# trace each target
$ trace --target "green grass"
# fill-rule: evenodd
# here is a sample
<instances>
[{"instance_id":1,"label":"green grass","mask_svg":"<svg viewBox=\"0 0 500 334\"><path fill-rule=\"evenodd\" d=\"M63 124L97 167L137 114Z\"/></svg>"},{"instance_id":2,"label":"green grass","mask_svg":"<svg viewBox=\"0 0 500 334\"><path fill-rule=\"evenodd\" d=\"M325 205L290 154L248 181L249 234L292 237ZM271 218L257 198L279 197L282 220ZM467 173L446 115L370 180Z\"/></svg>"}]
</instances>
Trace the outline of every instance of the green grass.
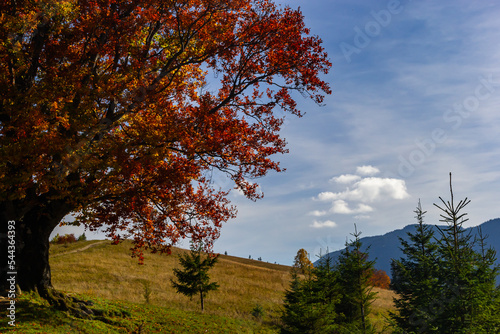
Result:
<instances>
[{"instance_id":1,"label":"green grass","mask_svg":"<svg viewBox=\"0 0 500 334\"><path fill-rule=\"evenodd\" d=\"M16 305L16 327L12 328L3 322L0 326L0 332L9 331L26 334L35 333L140 333L229 333L275 333L272 329L266 328L256 321L248 321L192 311L185 311L173 308L155 306L119 301L109 301L94 296L76 295L81 299L91 299L94 303L93 308L103 310L105 315L97 320L85 320L73 317L65 312L55 310L49 306L47 302L34 294L23 294L19 299Z\"/></svg>"}]
</instances>

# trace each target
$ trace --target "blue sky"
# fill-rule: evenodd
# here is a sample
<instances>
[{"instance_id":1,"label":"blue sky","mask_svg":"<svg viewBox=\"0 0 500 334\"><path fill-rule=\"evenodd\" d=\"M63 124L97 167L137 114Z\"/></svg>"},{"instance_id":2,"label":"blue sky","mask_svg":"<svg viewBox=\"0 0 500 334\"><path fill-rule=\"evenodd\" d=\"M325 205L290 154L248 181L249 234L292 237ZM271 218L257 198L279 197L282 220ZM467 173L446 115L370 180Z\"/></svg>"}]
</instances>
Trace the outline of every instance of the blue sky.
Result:
<instances>
[{"instance_id":1,"label":"blue sky","mask_svg":"<svg viewBox=\"0 0 500 334\"><path fill-rule=\"evenodd\" d=\"M448 173L452 171L455 199L467 197L472 201L467 207L469 220L464 226L473 226L500 216L500 6L496 1L416 1L291 0L280 2L302 10L307 25L313 34L320 36L333 64L332 71L325 77L334 92L321 107L298 96L299 105L306 114L303 118L287 116L282 132L291 153L276 157L288 171L279 174L273 173L257 181L265 195L261 201L252 202L235 192L230 197L239 210L238 217L224 226L220 238L215 245L215 251L243 257L261 258L265 261L291 264L298 249L304 248L314 256L328 247L331 251L342 248L355 223L364 236L379 235L415 222L413 211L420 198L429 224L439 223L439 212L431 203L438 203L440 196L449 199Z\"/></svg>"}]
</instances>

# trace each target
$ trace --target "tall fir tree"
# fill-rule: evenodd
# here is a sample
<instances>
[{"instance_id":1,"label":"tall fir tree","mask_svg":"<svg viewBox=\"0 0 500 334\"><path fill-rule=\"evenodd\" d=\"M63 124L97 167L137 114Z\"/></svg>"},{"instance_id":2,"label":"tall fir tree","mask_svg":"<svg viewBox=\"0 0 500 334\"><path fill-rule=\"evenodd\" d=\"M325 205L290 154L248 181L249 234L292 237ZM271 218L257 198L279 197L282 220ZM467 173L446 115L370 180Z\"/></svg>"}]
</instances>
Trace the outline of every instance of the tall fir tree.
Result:
<instances>
[{"instance_id":1,"label":"tall fir tree","mask_svg":"<svg viewBox=\"0 0 500 334\"><path fill-rule=\"evenodd\" d=\"M368 261L368 255L369 247L364 251L362 251L362 243L360 239L361 232L358 232L355 224L354 240L346 243L346 247L341 253L337 261L336 270L338 273L338 278L339 286L342 296L336 308L344 327L351 333L370 333L374 331L367 317L370 312L370 306L375 298L376 293L373 292L370 283L370 278L373 273L375 261Z\"/></svg>"},{"instance_id":2,"label":"tall fir tree","mask_svg":"<svg viewBox=\"0 0 500 334\"><path fill-rule=\"evenodd\" d=\"M405 257L396 260L393 259L391 265L392 276L391 287L398 295L394 302L397 312L391 313L391 317L396 326L396 332L413 333L432 332L434 327L433 322L435 319L434 313L430 306L436 295L437 273L439 269L437 263L437 245L434 240L434 233L431 227L424 224L424 216L426 212L422 210L420 200L415 211L418 224L415 233L408 232L408 241L400 237L401 249Z\"/></svg>"},{"instance_id":3,"label":"tall fir tree","mask_svg":"<svg viewBox=\"0 0 500 334\"><path fill-rule=\"evenodd\" d=\"M491 314L496 307L498 295L495 286L495 280L498 273L498 268L494 266L496 255L492 249L488 250L485 242L485 238L473 239L471 233L466 232L462 224L469 220L463 210L471 201L466 198L455 203L450 172L450 191L451 199L447 202L440 197L441 205L433 204L442 211L440 221L447 224L446 228L439 229L441 236L438 249L440 258L438 277L441 289L440 298L440 313L437 317L437 325L441 333L497 333L500 328L500 320L497 314ZM482 249L478 251L477 246Z\"/></svg>"},{"instance_id":4,"label":"tall fir tree","mask_svg":"<svg viewBox=\"0 0 500 334\"><path fill-rule=\"evenodd\" d=\"M322 329L322 333L341 333L341 327L336 309L336 307L340 301L342 293L339 283L339 278L338 273L335 269L333 261L330 256L326 255L322 257L320 255L320 260L317 265L313 270L314 277L313 286L314 292L317 297L317 302L322 313L322 317L319 324Z\"/></svg>"},{"instance_id":5,"label":"tall fir tree","mask_svg":"<svg viewBox=\"0 0 500 334\"><path fill-rule=\"evenodd\" d=\"M192 245L190 252L179 256L179 261L182 269L173 269L174 275L178 282L171 280L172 285L178 292L191 298L196 295L200 295L200 300L201 310L204 311L204 298L209 291L215 290L220 286L215 282L210 282L208 271L216 264L218 257L208 253L203 259L202 253L203 245Z\"/></svg>"}]
</instances>

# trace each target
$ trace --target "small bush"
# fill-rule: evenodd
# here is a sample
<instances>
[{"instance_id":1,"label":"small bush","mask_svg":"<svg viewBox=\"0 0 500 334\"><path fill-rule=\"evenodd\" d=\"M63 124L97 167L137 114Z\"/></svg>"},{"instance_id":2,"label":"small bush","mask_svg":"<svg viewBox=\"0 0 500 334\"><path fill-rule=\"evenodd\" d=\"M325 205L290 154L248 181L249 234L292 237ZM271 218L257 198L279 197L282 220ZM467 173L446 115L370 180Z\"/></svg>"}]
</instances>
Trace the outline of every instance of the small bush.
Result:
<instances>
[{"instance_id":1,"label":"small bush","mask_svg":"<svg viewBox=\"0 0 500 334\"><path fill-rule=\"evenodd\" d=\"M263 307L259 304L256 306L255 306L251 312L252 316L253 316L258 319L261 319L264 315L264 311Z\"/></svg>"},{"instance_id":2,"label":"small bush","mask_svg":"<svg viewBox=\"0 0 500 334\"><path fill-rule=\"evenodd\" d=\"M77 241L86 241L87 239L85 233L84 233L78 237Z\"/></svg>"},{"instance_id":3,"label":"small bush","mask_svg":"<svg viewBox=\"0 0 500 334\"><path fill-rule=\"evenodd\" d=\"M60 234L55 234L57 235L51 240L51 243L56 244L64 244L73 243L77 241L74 235L75 234L67 234L63 236L58 235Z\"/></svg>"},{"instance_id":4,"label":"small bush","mask_svg":"<svg viewBox=\"0 0 500 334\"><path fill-rule=\"evenodd\" d=\"M57 244L60 237L59 234L56 234L52 240L50 240L50 243Z\"/></svg>"}]
</instances>

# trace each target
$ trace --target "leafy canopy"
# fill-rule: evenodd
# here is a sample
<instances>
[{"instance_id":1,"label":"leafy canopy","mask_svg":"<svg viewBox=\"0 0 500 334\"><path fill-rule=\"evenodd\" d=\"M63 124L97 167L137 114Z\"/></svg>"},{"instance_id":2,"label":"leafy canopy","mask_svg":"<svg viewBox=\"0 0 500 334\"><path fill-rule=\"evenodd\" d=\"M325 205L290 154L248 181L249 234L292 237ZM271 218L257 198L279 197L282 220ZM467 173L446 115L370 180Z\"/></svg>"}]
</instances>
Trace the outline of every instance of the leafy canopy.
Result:
<instances>
[{"instance_id":1,"label":"leafy canopy","mask_svg":"<svg viewBox=\"0 0 500 334\"><path fill-rule=\"evenodd\" d=\"M60 207L77 215L76 224L84 223L93 230L104 226L107 234L118 242L122 230L135 241L134 253L142 257L141 249L149 248L153 251L166 251L181 238L204 240L208 248L219 235L221 224L237 214L227 198L230 188L213 184L213 173L225 174L248 198L255 200L261 196L251 179L263 176L270 170L281 171L279 164L271 159L273 155L286 152L285 141L278 135L283 119L272 112L276 107L300 116L292 91L298 91L320 104L330 89L318 76L327 72L331 65L318 37L310 36L299 10L280 8L267 0L188 0L174 1L140 0L121 1L111 0L50 0L46 1L7 1L0 4L0 160L0 201L20 218L35 207Z\"/></svg>"},{"instance_id":2,"label":"leafy canopy","mask_svg":"<svg viewBox=\"0 0 500 334\"><path fill-rule=\"evenodd\" d=\"M310 275L312 270L313 270L313 263L309 260L309 255L305 249L302 248L298 250L297 254L294 259L294 263L292 267L292 273L299 275Z\"/></svg>"}]
</instances>

